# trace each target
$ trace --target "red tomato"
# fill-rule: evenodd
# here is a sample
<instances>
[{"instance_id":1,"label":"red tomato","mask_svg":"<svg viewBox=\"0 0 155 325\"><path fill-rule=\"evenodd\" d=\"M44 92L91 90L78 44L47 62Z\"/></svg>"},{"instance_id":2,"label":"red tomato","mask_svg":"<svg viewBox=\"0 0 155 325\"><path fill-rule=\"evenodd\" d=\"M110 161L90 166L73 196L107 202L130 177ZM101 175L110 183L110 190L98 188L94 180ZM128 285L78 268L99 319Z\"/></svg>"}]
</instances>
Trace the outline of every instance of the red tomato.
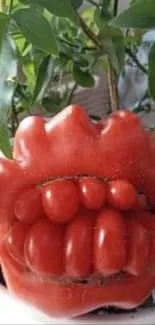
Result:
<instances>
[{"instance_id":1,"label":"red tomato","mask_svg":"<svg viewBox=\"0 0 155 325\"><path fill-rule=\"evenodd\" d=\"M129 218L127 221L127 229L128 233L127 244L127 263L124 269L126 271L133 275L138 275L146 270L148 264L150 253L150 240L148 231L146 228L145 229L141 223L137 222L137 220L133 218Z\"/></svg>"},{"instance_id":2,"label":"red tomato","mask_svg":"<svg viewBox=\"0 0 155 325\"><path fill-rule=\"evenodd\" d=\"M82 215L76 217L67 227L66 231L64 251L65 253L65 262L66 274L70 277L76 279L83 277L87 277L91 274L92 270L92 263L93 257L92 259L93 249L93 224L94 220L90 216Z\"/></svg>"},{"instance_id":3,"label":"red tomato","mask_svg":"<svg viewBox=\"0 0 155 325\"><path fill-rule=\"evenodd\" d=\"M110 205L121 210L127 210L132 209L132 207L136 204L137 198L137 193L134 187L128 181L122 180L116 180L109 183L108 194L108 201Z\"/></svg>"},{"instance_id":4,"label":"red tomato","mask_svg":"<svg viewBox=\"0 0 155 325\"><path fill-rule=\"evenodd\" d=\"M104 306L115 306L128 309L141 305L151 292L155 285L155 238L154 234L155 220L148 215L148 221L139 222L143 229L127 231L126 223L137 202L138 190L147 198L148 204L141 209L155 208L155 138L142 124L138 116L130 112L120 111L105 118L100 125L95 126L87 115L86 111L77 105L72 105L46 123L43 117L29 117L21 122L14 139L13 159L9 160L0 153L0 184L1 188L0 203L0 261L8 289L14 294L53 317L74 317ZM11 239L10 254L4 241L14 220L14 210L18 196L27 191L27 188L37 188L42 186L42 200L44 204L44 212L48 217L41 220L36 218L34 223L25 235L21 235L20 228ZM114 193L110 191L111 202L106 199L104 203L113 207L101 212L101 201L98 203L102 191L97 191L98 195L91 195L91 201L87 190L90 211L79 196L80 188L79 184L74 182L74 177L85 175L98 179L118 180L110 184L109 189L113 183ZM131 261L139 259L145 250L141 242L147 243L144 228L148 229L148 234L151 245L148 262L141 265ZM80 214L90 220L87 225L85 220L76 221L76 226L73 225L82 207L87 214ZM129 263L130 256L130 270L138 270L139 275L133 275L127 272L122 272ZM24 254L27 265L22 266L18 261L23 253L23 241L24 243ZM16 218L21 218L29 201L26 200L21 214ZM89 223L94 217L95 225L90 228ZM68 255L68 246L70 242L74 243ZM124 216L114 209L126 211ZM89 241L94 246L90 254ZM78 276L85 275L80 284ZM127 240L132 243L128 249ZM140 211L140 219L142 221L142 211ZM89 259L83 258L88 254ZM79 247L84 247L80 252ZM26 216L30 217L29 211Z\"/></svg>"},{"instance_id":5,"label":"red tomato","mask_svg":"<svg viewBox=\"0 0 155 325\"><path fill-rule=\"evenodd\" d=\"M25 264L24 251L24 245L25 239L27 235L29 229L29 225L25 225L19 222L16 222L10 229L6 238L6 246L9 253L13 258L22 264L26 265Z\"/></svg>"},{"instance_id":6,"label":"red tomato","mask_svg":"<svg viewBox=\"0 0 155 325\"><path fill-rule=\"evenodd\" d=\"M15 205L14 212L17 219L25 223L32 223L38 219L43 215L43 208L42 203L40 190L37 188L32 188L27 191L23 192L19 197Z\"/></svg>"},{"instance_id":7,"label":"red tomato","mask_svg":"<svg viewBox=\"0 0 155 325\"><path fill-rule=\"evenodd\" d=\"M148 204L146 196L143 194L138 194L137 196L137 200L135 205L133 206L133 210L137 211L141 210L141 211L146 209L148 208Z\"/></svg>"},{"instance_id":8,"label":"red tomato","mask_svg":"<svg viewBox=\"0 0 155 325\"><path fill-rule=\"evenodd\" d=\"M95 269L99 272L104 276L110 276L115 274L121 271L125 264L126 260L126 229L124 217L120 213L113 209L107 209L101 213L97 219L95 226L94 241L94 263Z\"/></svg>"},{"instance_id":9,"label":"red tomato","mask_svg":"<svg viewBox=\"0 0 155 325\"><path fill-rule=\"evenodd\" d=\"M63 274L63 261L62 257L63 251L63 233L61 228L47 220L39 220L36 224L32 226L29 232L25 242L25 259L30 269L36 273L40 275L47 276L59 276Z\"/></svg>"},{"instance_id":10,"label":"red tomato","mask_svg":"<svg viewBox=\"0 0 155 325\"><path fill-rule=\"evenodd\" d=\"M149 262L150 263L154 265L155 261L155 214L150 212L151 211L141 211L139 212L130 214L132 215L128 217L131 218L135 220L135 222L139 223L146 229L147 229L149 237L151 243L150 244Z\"/></svg>"},{"instance_id":11,"label":"red tomato","mask_svg":"<svg viewBox=\"0 0 155 325\"><path fill-rule=\"evenodd\" d=\"M106 203L107 195L107 184L99 180L92 177L84 177L86 178L82 178L79 182L80 191L81 199L82 203L89 209L96 210L100 208Z\"/></svg>"},{"instance_id":12,"label":"red tomato","mask_svg":"<svg viewBox=\"0 0 155 325\"><path fill-rule=\"evenodd\" d=\"M43 204L45 212L49 219L55 222L59 223L63 223L67 222L73 218L78 210L80 205L79 194L77 185L73 182L69 180L57 180L53 181L49 184L45 185L42 189L42 194Z\"/></svg>"}]
</instances>

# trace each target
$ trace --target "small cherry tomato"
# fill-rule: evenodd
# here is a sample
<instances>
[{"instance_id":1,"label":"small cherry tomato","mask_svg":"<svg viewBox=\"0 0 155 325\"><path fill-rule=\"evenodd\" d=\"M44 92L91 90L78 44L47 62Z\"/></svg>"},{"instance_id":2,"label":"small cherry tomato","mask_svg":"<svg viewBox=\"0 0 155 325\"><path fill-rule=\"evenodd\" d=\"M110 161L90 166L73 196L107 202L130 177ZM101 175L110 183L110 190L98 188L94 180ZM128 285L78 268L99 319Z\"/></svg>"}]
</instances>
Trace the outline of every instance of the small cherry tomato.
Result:
<instances>
[{"instance_id":1,"label":"small cherry tomato","mask_svg":"<svg viewBox=\"0 0 155 325\"><path fill-rule=\"evenodd\" d=\"M148 204L146 196L143 194L138 194L137 196L137 200L135 205L133 206L133 210L136 211L142 211L148 208Z\"/></svg>"},{"instance_id":2,"label":"small cherry tomato","mask_svg":"<svg viewBox=\"0 0 155 325\"><path fill-rule=\"evenodd\" d=\"M13 258L20 263L25 265L24 250L24 245L25 239L27 235L29 228L29 226L17 221L10 229L8 234L6 238L6 246L9 253L12 257Z\"/></svg>"},{"instance_id":3,"label":"small cherry tomato","mask_svg":"<svg viewBox=\"0 0 155 325\"><path fill-rule=\"evenodd\" d=\"M126 229L125 220L124 216L120 213L113 209L107 209L101 213L97 219L95 226L94 237L94 263L95 269L99 272L104 276L110 276L115 274L121 271L124 266L126 262Z\"/></svg>"},{"instance_id":4,"label":"small cherry tomato","mask_svg":"<svg viewBox=\"0 0 155 325\"><path fill-rule=\"evenodd\" d=\"M47 276L59 276L63 274L63 261L62 257L63 245L63 236L62 229L58 226L54 224L47 220L40 220L32 226L29 232L25 242L25 259L30 269L36 273L40 275Z\"/></svg>"},{"instance_id":5,"label":"small cherry tomato","mask_svg":"<svg viewBox=\"0 0 155 325\"><path fill-rule=\"evenodd\" d=\"M109 183L108 194L108 201L110 205L121 210L127 210L132 209L132 207L136 204L137 198L137 193L135 189L132 184L125 180L116 180Z\"/></svg>"},{"instance_id":6,"label":"small cherry tomato","mask_svg":"<svg viewBox=\"0 0 155 325\"><path fill-rule=\"evenodd\" d=\"M137 221L135 217L135 219L131 217L132 218L130 218L126 220L127 224L127 230L128 234L127 243L127 263L124 269L124 270L133 275L136 276L145 271L148 264L150 253L150 241L149 234L147 229L143 227L143 225L138 222Z\"/></svg>"},{"instance_id":7,"label":"small cherry tomato","mask_svg":"<svg viewBox=\"0 0 155 325\"><path fill-rule=\"evenodd\" d=\"M65 262L66 274L70 277L76 279L83 277L88 277L91 273L92 269L93 239L93 218L85 215L81 215L72 220L68 226L66 230L64 250L65 254Z\"/></svg>"},{"instance_id":8,"label":"small cherry tomato","mask_svg":"<svg viewBox=\"0 0 155 325\"><path fill-rule=\"evenodd\" d=\"M42 189L42 195L44 210L48 218L53 221L59 223L63 223L67 222L73 218L77 212L79 208L80 204L79 194L77 185L73 182L69 180L56 180L45 186Z\"/></svg>"},{"instance_id":9,"label":"small cherry tomato","mask_svg":"<svg viewBox=\"0 0 155 325\"><path fill-rule=\"evenodd\" d=\"M107 195L107 184L99 180L92 177L85 177L79 181L80 192L81 198L82 203L89 209L96 210L100 208L106 203Z\"/></svg>"}]
</instances>

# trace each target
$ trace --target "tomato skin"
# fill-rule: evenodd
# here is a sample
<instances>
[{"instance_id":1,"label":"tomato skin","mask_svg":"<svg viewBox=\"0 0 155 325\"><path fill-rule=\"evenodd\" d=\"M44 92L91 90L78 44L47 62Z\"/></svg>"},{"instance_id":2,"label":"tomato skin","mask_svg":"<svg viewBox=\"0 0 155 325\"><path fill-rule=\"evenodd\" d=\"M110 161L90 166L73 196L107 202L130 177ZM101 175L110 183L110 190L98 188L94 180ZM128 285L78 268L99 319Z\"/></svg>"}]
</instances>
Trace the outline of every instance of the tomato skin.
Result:
<instances>
[{"instance_id":1,"label":"tomato skin","mask_svg":"<svg viewBox=\"0 0 155 325\"><path fill-rule=\"evenodd\" d=\"M63 232L61 228L56 225L51 223L47 220L40 220L32 226L28 234L25 242L24 253L25 259L29 268L39 275L48 276L60 276L64 273L63 270L63 261L62 257L63 245Z\"/></svg>"},{"instance_id":2,"label":"tomato skin","mask_svg":"<svg viewBox=\"0 0 155 325\"><path fill-rule=\"evenodd\" d=\"M94 265L97 271L101 273L104 276L110 276L120 272L124 266L126 261L126 247L125 243L126 239L126 229L124 217L120 213L113 209L107 209L101 213L98 218L95 225L94 242Z\"/></svg>"},{"instance_id":3,"label":"tomato skin","mask_svg":"<svg viewBox=\"0 0 155 325\"><path fill-rule=\"evenodd\" d=\"M14 145L14 160L9 160L0 154L0 183L2 191L0 197L0 257L4 275L7 281L8 289L23 299L52 316L63 317L70 317L77 316L102 306L112 305L127 309L139 306L151 292L155 285L155 244L153 231L148 231L153 244L152 249L147 267L143 274L133 276L127 272L116 281L113 277L107 280L103 286L93 281L86 284L78 284L73 281L67 282L50 280L45 277L41 278L40 275L51 274L51 270L40 269L41 262L36 270L29 259L29 271L20 263L10 256L4 244L4 239L8 233L10 226L14 221L14 209L15 203L21 194L29 189L42 186L58 177L63 178L88 176L109 180L126 180L133 185L137 192L143 193L151 205L155 207L155 196L154 192L155 184L155 139L142 125L139 118L130 112L117 112L109 116L101 122L99 127L95 127L83 109L77 105L72 105L46 123L42 117L28 117L20 125L15 136ZM58 262L58 256L65 256L53 249L54 262L57 263L52 268L53 274L60 280L61 274L65 274L62 259ZM76 214L65 221L59 220L59 224L53 224L52 220L46 220L55 227L61 227L61 223L66 227L75 220ZM118 206L119 210L135 209L125 201L125 208ZM39 229L37 237L37 246L41 244L39 240L41 238ZM45 251L49 253L48 247L52 244L48 235L48 244ZM116 271L116 265L114 265L112 271ZM151 223L155 224L153 217ZM149 205L142 208L148 209ZM126 213L125 219L129 217ZM54 230L53 239L56 234ZM59 237L59 228L57 238Z\"/></svg>"},{"instance_id":4,"label":"tomato skin","mask_svg":"<svg viewBox=\"0 0 155 325\"><path fill-rule=\"evenodd\" d=\"M17 221L10 229L6 238L5 242L7 249L11 257L16 260L20 263L24 265L26 264L24 256L24 243L29 229L29 225L25 225Z\"/></svg>"},{"instance_id":5,"label":"tomato skin","mask_svg":"<svg viewBox=\"0 0 155 325\"><path fill-rule=\"evenodd\" d=\"M86 285L80 285L73 282L66 284L48 280L40 281L30 273L24 272L24 269L20 268L14 261L10 259L5 250L3 248L2 255L2 268L6 276L7 283L9 290L22 299L27 301L40 310L52 317L65 318L75 317L76 316L87 313L100 307L111 305L125 309L131 309L136 307L143 303L145 298L152 289L155 281L155 270L148 271L139 276L135 276L127 275L123 278L109 281L104 285L93 283Z\"/></svg>"},{"instance_id":6,"label":"tomato skin","mask_svg":"<svg viewBox=\"0 0 155 325\"><path fill-rule=\"evenodd\" d=\"M110 205L121 210L128 210L133 208L136 203L137 199L137 194L135 188L128 182L124 180L117 180L110 182L108 192L108 201Z\"/></svg>"},{"instance_id":7,"label":"tomato skin","mask_svg":"<svg viewBox=\"0 0 155 325\"><path fill-rule=\"evenodd\" d=\"M18 198L16 203L15 204L14 212L16 217L18 220L26 223L30 223L30 224L34 222L38 219L44 214L43 209L41 197L41 193L39 189L37 188L33 188L29 190L22 193Z\"/></svg>"},{"instance_id":8,"label":"tomato skin","mask_svg":"<svg viewBox=\"0 0 155 325\"><path fill-rule=\"evenodd\" d=\"M128 235L127 244L127 262L124 268L124 270L133 275L136 276L142 273L144 273L148 265L150 253L151 245L149 234L147 229L139 222L137 222L137 220L133 218L129 218L127 221L127 231Z\"/></svg>"},{"instance_id":9,"label":"tomato skin","mask_svg":"<svg viewBox=\"0 0 155 325\"><path fill-rule=\"evenodd\" d=\"M76 217L67 227L65 237L64 252L65 250L65 268L67 276L73 279L77 279L90 276L92 272L92 263L93 257L92 259L93 249L93 227L94 219L89 216L85 215L81 215Z\"/></svg>"},{"instance_id":10,"label":"tomato skin","mask_svg":"<svg viewBox=\"0 0 155 325\"><path fill-rule=\"evenodd\" d=\"M56 180L45 186L42 189L42 195L44 210L49 219L55 222L60 223L65 223L72 219L75 215L78 210L80 203L78 189L77 185L73 182L68 180Z\"/></svg>"},{"instance_id":11,"label":"tomato skin","mask_svg":"<svg viewBox=\"0 0 155 325\"><path fill-rule=\"evenodd\" d=\"M155 214L150 212L151 211L142 211L140 212L133 212L129 217L135 220L135 222L139 223L146 229L147 229L149 235L150 243L150 248L149 259L150 265L153 264L154 266L155 258Z\"/></svg>"},{"instance_id":12,"label":"tomato skin","mask_svg":"<svg viewBox=\"0 0 155 325\"><path fill-rule=\"evenodd\" d=\"M137 212L140 211L147 210L148 208L148 204L146 196L143 194L138 194L137 196L137 200L135 204L132 209L136 212L137 210Z\"/></svg>"},{"instance_id":13,"label":"tomato skin","mask_svg":"<svg viewBox=\"0 0 155 325\"><path fill-rule=\"evenodd\" d=\"M107 195L107 184L97 179L90 177L83 177L79 182L81 200L84 205L89 209L96 210L100 208L106 203Z\"/></svg>"}]
</instances>

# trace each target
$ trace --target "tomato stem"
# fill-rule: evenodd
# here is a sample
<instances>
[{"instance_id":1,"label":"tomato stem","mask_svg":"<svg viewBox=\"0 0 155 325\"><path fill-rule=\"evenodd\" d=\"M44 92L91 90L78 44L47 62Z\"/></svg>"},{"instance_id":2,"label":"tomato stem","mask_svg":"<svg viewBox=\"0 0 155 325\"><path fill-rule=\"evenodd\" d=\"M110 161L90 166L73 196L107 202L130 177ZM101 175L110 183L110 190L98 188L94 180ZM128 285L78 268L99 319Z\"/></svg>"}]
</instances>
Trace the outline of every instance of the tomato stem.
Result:
<instances>
[{"instance_id":1,"label":"tomato stem","mask_svg":"<svg viewBox=\"0 0 155 325\"><path fill-rule=\"evenodd\" d=\"M117 16L118 8L119 0L115 0L114 3L114 16Z\"/></svg>"},{"instance_id":2,"label":"tomato stem","mask_svg":"<svg viewBox=\"0 0 155 325\"><path fill-rule=\"evenodd\" d=\"M95 44L97 48L100 48L101 46L100 42L97 35L90 29L80 15L78 15L80 27L81 27L83 31L91 41Z\"/></svg>"},{"instance_id":3,"label":"tomato stem","mask_svg":"<svg viewBox=\"0 0 155 325\"><path fill-rule=\"evenodd\" d=\"M9 13L9 15L11 15L13 7L13 4L14 0L10 0Z\"/></svg>"},{"instance_id":4,"label":"tomato stem","mask_svg":"<svg viewBox=\"0 0 155 325\"><path fill-rule=\"evenodd\" d=\"M110 100L111 111L117 111L119 107L119 100L117 84L117 76L115 71L109 59L108 77L109 94ZM97 35L87 26L79 14L79 22L81 27L83 31L88 37L96 46L98 48L102 49L103 47L103 45L101 44L99 39ZM117 1L117 5L118 7L118 3ZM116 9L115 7L115 11L116 13Z\"/></svg>"},{"instance_id":5,"label":"tomato stem","mask_svg":"<svg viewBox=\"0 0 155 325\"><path fill-rule=\"evenodd\" d=\"M110 103L111 111L114 112L118 110L119 108L119 100L118 89L117 85L118 79L115 71L110 61L109 60L108 69L108 81L109 91Z\"/></svg>"},{"instance_id":6,"label":"tomato stem","mask_svg":"<svg viewBox=\"0 0 155 325\"><path fill-rule=\"evenodd\" d=\"M118 77L109 59L108 70L108 79L109 91L110 103L111 111L114 112L118 110L119 108L119 102L118 85L117 87L118 81ZM119 0L115 0L114 2L113 13L114 16L117 16Z\"/></svg>"}]
</instances>

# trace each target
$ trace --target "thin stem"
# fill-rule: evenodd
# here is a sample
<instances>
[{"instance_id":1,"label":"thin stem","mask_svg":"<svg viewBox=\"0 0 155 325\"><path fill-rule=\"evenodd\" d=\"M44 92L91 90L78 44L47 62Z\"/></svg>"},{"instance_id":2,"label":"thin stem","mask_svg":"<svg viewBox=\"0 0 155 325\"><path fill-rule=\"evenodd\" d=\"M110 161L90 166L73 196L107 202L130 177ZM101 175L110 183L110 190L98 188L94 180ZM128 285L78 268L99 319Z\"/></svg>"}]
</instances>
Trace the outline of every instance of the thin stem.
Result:
<instances>
[{"instance_id":1,"label":"thin stem","mask_svg":"<svg viewBox=\"0 0 155 325\"><path fill-rule=\"evenodd\" d=\"M114 112L118 110L119 108L119 101L118 86L118 78L114 69L110 61L111 60L107 60L109 61L108 68L108 79L109 91L110 103L111 111ZM114 8L113 12L114 16L117 16L118 6L119 0L115 0L114 3Z\"/></svg>"},{"instance_id":2,"label":"thin stem","mask_svg":"<svg viewBox=\"0 0 155 325\"><path fill-rule=\"evenodd\" d=\"M14 0L10 0L9 11L9 15L11 15L13 7L13 4Z\"/></svg>"},{"instance_id":3,"label":"thin stem","mask_svg":"<svg viewBox=\"0 0 155 325\"><path fill-rule=\"evenodd\" d=\"M108 74L109 90L110 98L111 110L114 111L118 110L119 106L119 99L117 85L117 77L116 73L113 68L110 61L109 62ZM102 44L100 44L100 42L96 34L91 30L89 28L85 23L81 17L79 15L79 20L81 28L91 41L100 49L102 49Z\"/></svg>"},{"instance_id":4,"label":"thin stem","mask_svg":"<svg viewBox=\"0 0 155 325\"><path fill-rule=\"evenodd\" d=\"M119 108L119 99L117 83L117 77L116 73L113 68L110 62L109 61L108 73L108 77L109 93L110 101L111 111L114 112L118 110Z\"/></svg>"},{"instance_id":5,"label":"thin stem","mask_svg":"<svg viewBox=\"0 0 155 325\"><path fill-rule=\"evenodd\" d=\"M74 44L62 38L58 38L59 41L65 44L74 48L81 49L85 51L95 51L96 49L96 47L88 47L81 45L81 46L77 44Z\"/></svg>"},{"instance_id":6,"label":"thin stem","mask_svg":"<svg viewBox=\"0 0 155 325\"><path fill-rule=\"evenodd\" d=\"M90 29L89 28L81 17L82 16L78 15L80 25L83 31L88 37L96 46L100 48L101 46L101 45L97 36L94 32Z\"/></svg>"},{"instance_id":7,"label":"thin stem","mask_svg":"<svg viewBox=\"0 0 155 325\"><path fill-rule=\"evenodd\" d=\"M118 8L119 0L115 0L114 3L114 16L117 16Z\"/></svg>"},{"instance_id":8,"label":"thin stem","mask_svg":"<svg viewBox=\"0 0 155 325\"><path fill-rule=\"evenodd\" d=\"M149 96L148 89L147 89L141 99L138 104L133 110L134 113L138 113L143 112L148 113L149 110L150 112L150 105L148 104L142 106L143 102L147 99L150 97Z\"/></svg>"},{"instance_id":9,"label":"thin stem","mask_svg":"<svg viewBox=\"0 0 155 325\"><path fill-rule=\"evenodd\" d=\"M77 89L78 85L75 83L70 92L68 96L66 105L69 105L70 104L75 91Z\"/></svg>"},{"instance_id":10,"label":"thin stem","mask_svg":"<svg viewBox=\"0 0 155 325\"><path fill-rule=\"evenodd\" d=\"M12 104L11 119L11 129L12 135L13 137L19 124L18 117L16 110L15 104L13 102Z\"/></svg>"},{"instance_id":11,"label":"thin stem","mask_svg":"<svg viewBox=\"0 0 155 325\"><path fill-rule=\"evenodd\" d=\"M99 8L99 5L93 0L85 0L90 3L94 6L98 8Z\"/></svg>"},{"instance_id":12,"label":"thin stem","mask_svg":"<svg viewBox=\"0 0 155 325\"><path fill-rule=\"evenodd\" d=\"M127 54L131 57L133 61L137 66L144 74L148 75L148 71L141 63L138 59L136 55L134 54L130 48L126 47L125 50Z\"/></svg>"}]
</instances>

